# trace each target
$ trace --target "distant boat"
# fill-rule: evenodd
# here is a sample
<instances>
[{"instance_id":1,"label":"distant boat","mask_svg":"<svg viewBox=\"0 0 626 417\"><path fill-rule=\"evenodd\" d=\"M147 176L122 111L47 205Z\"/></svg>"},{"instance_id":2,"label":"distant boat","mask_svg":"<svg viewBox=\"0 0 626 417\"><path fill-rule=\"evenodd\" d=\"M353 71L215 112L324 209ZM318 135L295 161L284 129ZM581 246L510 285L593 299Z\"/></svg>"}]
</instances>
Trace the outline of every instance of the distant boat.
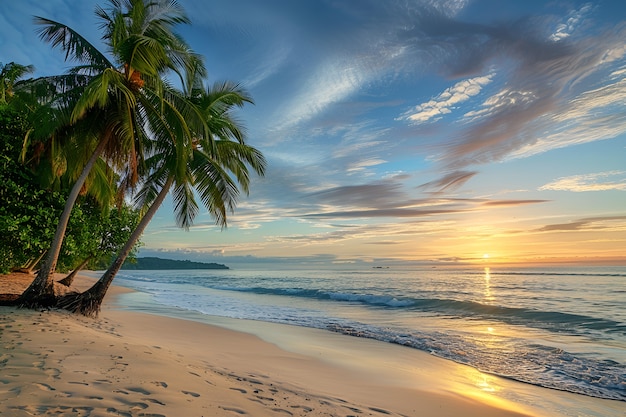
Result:
<instances>
[{"instance_id":1,"label":"distant boat","mask_svg":"<svg viewBox=\"0 0 626 417\"><path fill-rule=\"evenodd\" d=\"M389 267L387 266L374 266L371 268L376 269L389 269Z\"/></svg>"}]
</instances>

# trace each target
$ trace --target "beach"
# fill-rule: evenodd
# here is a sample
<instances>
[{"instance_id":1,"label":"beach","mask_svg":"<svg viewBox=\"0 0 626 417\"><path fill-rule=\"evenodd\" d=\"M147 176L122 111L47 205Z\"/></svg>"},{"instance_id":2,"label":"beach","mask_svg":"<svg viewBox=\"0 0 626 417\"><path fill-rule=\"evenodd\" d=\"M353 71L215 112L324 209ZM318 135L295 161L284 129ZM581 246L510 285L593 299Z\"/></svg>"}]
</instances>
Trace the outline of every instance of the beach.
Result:
<instances>
[{"instance_id":1,"label":"beach","mask_svg":"<svg viewBox=\"0 0 626 417\"><path fill-rule=\"evenodd\" d=\"M119 302L120 296L131 290L114 286L98 319L91 319L57 311L36 311L0 306L0 415L15 416L51 415L74 416L290 416L495 416L570 415L547 412L532 402L539 398L551 398L552 402L582 401L609 415L619 415L623 402L595 399L536 387L483 374L473 369L411 349L371 340L356 338L315 329L240 320L237 324L241 331L226 329L224 319L215 318L216 325L182 319L129 311ZM93 278L79 277L76 287L87 287ZM579 415L592 415L581 408ZM506 399L516 395L517 401Z\"/></svg>"}]
</instances>

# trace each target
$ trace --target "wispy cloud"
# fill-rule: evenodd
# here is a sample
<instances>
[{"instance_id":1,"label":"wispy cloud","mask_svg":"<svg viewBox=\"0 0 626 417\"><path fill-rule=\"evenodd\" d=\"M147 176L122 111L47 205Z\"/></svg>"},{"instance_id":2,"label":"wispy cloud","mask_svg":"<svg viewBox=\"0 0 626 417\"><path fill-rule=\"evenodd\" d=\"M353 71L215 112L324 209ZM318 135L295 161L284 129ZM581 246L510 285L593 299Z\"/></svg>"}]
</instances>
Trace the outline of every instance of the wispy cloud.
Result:
<instances>
[{"instance_id":1,"label":"wispy cloud","mask_svg":"<svg viewBox=\"0 0 626 417\"><path fill-rule=\"evenodd\" d=\"M410 123L433 123L448 115L451 121L466 122L459 128L437 125L450 138L440 146L436 158L447 171L517 157L524 157L552 149L591 141L611 138L626 132L626 90L622 72L626 50L623 41L626 31L622 25L591 35L577 32L584 24L591 7L584 6L570 12L565 24L554 31L546 31L547 19L523 19L505 24L484 25L470 24L439 16L410 32L416 45L413 51L417 56L425 54L444 76L463 74L471 76L400 117ZM468 108L469 99L478 93L488 95L479 108ZM487 67L490 75L482 75ZM598 88L600 79L606 84ZM464 85L472 88L464 92ZM460 114L454 117L454 109Z\"/></svg>"},{"instance_id":2,"label":"wispy cloud","mask_svg":"<svg viewBox=\"0 0 626 417\"><path fill-rule=\"evenodd\" d=\"M626 231L626 216L611 216L607 217L600 217L586 218L574 221L568 223L554 224L547 225L537 230L539 232L564 232L585 230L586 231L598 230L605 231L618 231L622 230Z\"/></svg>"},{"instance_id":3,"label":"wispy cloud","mask_svg":"<svg viewBox=\"0 0 626 417\"><path fill-rule=\"evenodd\" d=\"M441 197L423 198L412 198L394 177L388 180L352 186L343 186L335 187L309 194L304 199L308 202L299 209L292 211L290 215L304 219L363 219L386 218L416 218L453 215L466 212L496 208L502 208L546 202L548 200L534 199L509 199L505 200L478 198L445 198ZM456 181L463 181L463 177L471 177L475 174L471 173L456 173ZM455 180L451 177L448 182L453 184Z\"/></svg>"},{"instance_id":4,"label":"wispy cloud","mask_svg":"<svg viewBox=\"0 0 626 417\"><path fill-rule=\"evenodd\" d=\"M492 207L508 207L524 205L542 203L550 201L548 200L530 199L528 200L498 200L488 201L482 204L485 206Z\"/></svg>"},{"instance_id":5,"label":"wispy cloud","mask_svg":"<svg viewBox=\"0 0 626 417\"><path fill-rule=\"evenodd\" d=\"M558 24L554 32L550 35L549 39L557 42L562 40L571 36L586 14L587 14L591 11L593 7L591 3L587 3L579 9L571 11L565 18L564 21Z\"/></svg>"},{"instance_id":6,"label":"wispy cloud","mask_svg":"<svg viewBox=\"0 0 626 417\"><path fill-rule=\"evenodd\" d=\"M434 122L440 120L443 116L452 112L459 104L468 100L472 97L478 95L485 86L492 82L494 74L492 73L487 75L472 78L460 81L455 84L427 102L418 105L404 114L400 119L416 123Z\"/></svg>"},{"instance_id":7,"label":"wispy cloud","mask_svg":"<svg viewBox=\"0 0 626 417\"><path fill-rule=\"evenodd\" d=\"M579 192L615 190L626 191L626 171L608 171L605 172L577 175L559 178L553 182L543 185L538 189L542 191L547 190L555 190Z\"/></svg>"},{"instance_id":8,"label":"wispy cloud","mask_svg":"<svg viewBox=\"0 0 626 417\"><path fill-rule=\"evenodd\" d=\"M460 187L476 175L479 172L471 171L454 171L456 172L449 173L437 180L422 184L419 188L428 190L434 188L439 192L449 191Z\"/></svg>"},{"instance_id":9,"label":"wispy cloud","mask_svg":"<svg viewBox=\"0 0 626 417\"><path fill-rule=\"evenodd\" d=\"M360 174L364 173L369 167L371 167L383 164L387 161L377 158L369 158L359 161L355 161L349 164L347 168L347 172L351 174L359 173Z\"/></svg>"}]
</instances>

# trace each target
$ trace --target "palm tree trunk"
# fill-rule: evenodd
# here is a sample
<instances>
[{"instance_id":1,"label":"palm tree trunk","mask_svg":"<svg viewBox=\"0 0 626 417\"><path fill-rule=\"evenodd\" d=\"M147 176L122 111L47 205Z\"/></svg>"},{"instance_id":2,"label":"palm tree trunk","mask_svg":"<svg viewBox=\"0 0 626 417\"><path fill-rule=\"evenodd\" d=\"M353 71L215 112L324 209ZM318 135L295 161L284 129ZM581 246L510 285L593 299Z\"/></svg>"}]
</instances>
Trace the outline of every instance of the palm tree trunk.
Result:
<instances>
[{"instance_id":1,"label":"palm tree trunk","mask_svg":"<svg viewBox=\"0 0 626 417\"><path fill-rule=\"evenodd\" d=\"M59 298L56 306L70 311L76 313L91 317L96 317L100 310L103 299L114 278L122 266L127 257L164 200L170 189L173 183L173 179L169 178L159 194L143 217L114 261L97 282L85 292L78 294L69 294Z\"/></svg>"},{"instance_id":2,"label":"palm tree trunk","mask_svg":"<svg viewBox=\"0 0 626 417\"><path fill-rule=\"evenodd\" d=\"M23 265L22 266L19 270L21 272L32 274L33 270L37 264L41 261L41 259L45 256L46 252L44 250L37 258L31 259Z\"/></svg>"},{"instance_id":3,"label":"palm tree trunk","mask_svg":"<svg viewBox=\"0 0 626 417\"><path fill-rule=\"evenodd\" d=\"M72 284L75 277L78 273L80 271L84 268L93 257L94 256L90 255L77 267L68 275L64 278L63 279L58 281L59 283L68 287L70 287Z\"/></svg>"},{"instance_id":4,"label":"palm tree trunk","mask_svg":"<svg viewBox=\"0 0 626 417\"><path fill-rule=\"evenodd\" d=\"M58 259L71 213L80 192L87 178L93 167L105 148L107 140L101 140L91 157L83 169L80 176L75 183L69 195L62 213L50 248L45 259L34 280L19 298L18 303L24 307L29 307L48 306L54 303L54 287L53 274L55 270Z\"/></svg>"}]
</instances>

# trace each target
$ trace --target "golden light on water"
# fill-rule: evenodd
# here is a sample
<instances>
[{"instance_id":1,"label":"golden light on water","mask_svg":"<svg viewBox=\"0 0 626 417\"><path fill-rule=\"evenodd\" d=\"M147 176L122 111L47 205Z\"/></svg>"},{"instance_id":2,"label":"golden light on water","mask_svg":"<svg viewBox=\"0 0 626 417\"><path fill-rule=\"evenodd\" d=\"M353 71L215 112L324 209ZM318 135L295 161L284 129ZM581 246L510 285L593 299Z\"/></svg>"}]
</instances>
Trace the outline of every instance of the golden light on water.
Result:
<instances>
[{"instance_id":1,"label":"golden light on water","mask_svg":"<svg viewBox=\"0 0 626 417\"><path fill-rule=\"evenodd\" d=\"M484 271L484 283L485 287L484 292L484 298L486 302L491 302L495 300L495 298L492 293L491 288L491 281L490 268L485 266Z\"/></svg>"},{"instance_id":2,"label":"golden light on water","mask_svg":"<svg viewBox=\"0 0 626 417\"><path fill-rule=\"evenodd\" d=\"M487 375L483 374L481 374L476 383L477 387L481 390L485 392L496 392L496 389L490 382Z\"/></svg>"}]
</instances>

